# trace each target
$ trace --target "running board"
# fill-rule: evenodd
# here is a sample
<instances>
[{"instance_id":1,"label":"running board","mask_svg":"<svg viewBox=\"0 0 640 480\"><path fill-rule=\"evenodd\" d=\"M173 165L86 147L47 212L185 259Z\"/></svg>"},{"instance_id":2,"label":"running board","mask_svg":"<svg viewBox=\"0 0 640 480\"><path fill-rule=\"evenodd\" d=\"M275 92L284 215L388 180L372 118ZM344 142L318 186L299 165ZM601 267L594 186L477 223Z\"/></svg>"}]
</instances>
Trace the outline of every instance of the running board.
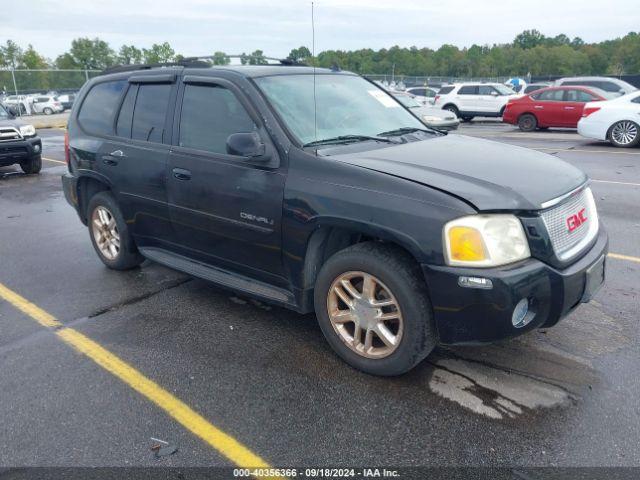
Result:
<instances>
[{"instance_id":1,"label":"running board","mask_svg":"<svg viewBox=\"0 0 640 480\"><path fill-rule=\"evenodd\" d=\"M158 263L233 290L244 292L275 302L292 306L297 306L293 296L289 291L260 282L238 274L233 274L221 269L204 264L166 250L153 247L139 247L139 252L148 259Z\"/></svg>"}]
</instances>

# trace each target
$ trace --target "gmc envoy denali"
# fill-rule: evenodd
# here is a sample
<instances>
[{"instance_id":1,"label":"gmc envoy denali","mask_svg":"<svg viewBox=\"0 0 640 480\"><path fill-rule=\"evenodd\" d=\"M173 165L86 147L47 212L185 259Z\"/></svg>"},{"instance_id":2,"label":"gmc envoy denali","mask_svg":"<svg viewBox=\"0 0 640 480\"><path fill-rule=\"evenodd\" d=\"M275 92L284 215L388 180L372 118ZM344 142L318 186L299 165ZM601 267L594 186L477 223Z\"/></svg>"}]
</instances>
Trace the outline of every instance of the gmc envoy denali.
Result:
<instances>
[{"instance_id":1,"label":"gmc envoy denali","mask_svg":"<svg viewBox=\"0 0 640 480\"><path fill-rule=\"evenodd\" d=\"M110 268L122 270L138 266L145 258L223 286L304 313L315 311L325 338L338 355L354 367L376 375L399 375L419 363L438 344L481 343L512 337L537 328L549 328L583 302L588 302L603 282L608 238L600 223L586 174L557 158L523 148L431 130L383 89L353 73L288 65L212 67L200 61L181 65L121 67L91 80L83 88L69 120L67 146L68 172L62 178L65 196L88 229L96 254Z\"/></svg>"}]
</instances>

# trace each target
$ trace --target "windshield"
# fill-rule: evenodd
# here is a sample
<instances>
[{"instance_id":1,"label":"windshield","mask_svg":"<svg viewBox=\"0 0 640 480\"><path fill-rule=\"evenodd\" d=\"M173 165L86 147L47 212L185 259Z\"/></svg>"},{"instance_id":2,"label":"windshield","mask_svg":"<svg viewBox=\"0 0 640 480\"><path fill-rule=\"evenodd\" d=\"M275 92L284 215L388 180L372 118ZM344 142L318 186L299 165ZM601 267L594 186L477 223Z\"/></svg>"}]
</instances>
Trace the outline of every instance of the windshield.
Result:
<instances>
[{"instance_id":1,"label":"windshield","mask_svg":"<svg viewBox=\"0 0 640 480\"><path fill-rule=\"evenodd\" d=\"M412 97L408 95L400 94L394 94L393 96L398 100L405 106L408 108L422 107L423 106Z\"/></svg>"},{"instance_id":2,"label":"windshield","mask_svg":"<svg viewBox=\"0 0 640 480\"><path fill-rule=\"evenodd\" d=\"M341 74L321 74L315 76L315 86L317 111L314 115L314 76L309 74L284 75L256 78L255 81L286 124L289 129L303 145L314 141L350 135L371 136L405 127L424 129L424 125L384 91L358 76Z\"/></svg>"},{"instance_id":3,"label":"windshield","mask_svg":"<svg viewBox=\"0 0 640 480\"><path fill-rule=\"evenodd\" d=\"M510 88L503 85L498 84L493 87L502 95L511 95L515 93L513 89Z\"/></svg>"}]
</instances>

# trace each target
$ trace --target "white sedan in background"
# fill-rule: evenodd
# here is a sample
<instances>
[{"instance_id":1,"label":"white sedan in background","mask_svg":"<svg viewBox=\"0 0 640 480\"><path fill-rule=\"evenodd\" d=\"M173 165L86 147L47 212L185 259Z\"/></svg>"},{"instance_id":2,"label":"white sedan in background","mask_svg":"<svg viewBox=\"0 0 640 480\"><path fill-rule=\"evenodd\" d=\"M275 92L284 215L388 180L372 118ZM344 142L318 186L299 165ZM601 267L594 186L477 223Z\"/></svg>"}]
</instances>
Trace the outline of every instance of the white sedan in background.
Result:
<instances>
[{"instance_id":1,"label":"white sedan in background","mask_svg":"<svg viewBox=\"0 0 640 480\"><path fill-rule=\"evenodd\" d=\"M635 92L609 101L591 102L585 104L582 117L578 123L578 133L584 137L610 141L615 147L632 147L640 143L640 92Z\"/></svg>"}]
</instances>

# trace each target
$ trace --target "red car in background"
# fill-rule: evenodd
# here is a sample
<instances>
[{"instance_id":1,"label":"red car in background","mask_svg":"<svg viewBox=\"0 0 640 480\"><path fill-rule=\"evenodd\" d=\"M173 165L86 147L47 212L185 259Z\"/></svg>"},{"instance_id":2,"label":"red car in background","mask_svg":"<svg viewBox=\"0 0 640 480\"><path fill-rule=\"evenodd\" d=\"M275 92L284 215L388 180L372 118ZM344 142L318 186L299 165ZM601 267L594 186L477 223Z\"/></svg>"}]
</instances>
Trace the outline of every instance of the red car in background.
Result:
<instances>
[{"instance_id":1,"label":"red car in background","mask_svg":"<svg viewBox=\"0 0 640 480\"><path fill-rule=\"evenodd\" d=\"M582 115L585 103L610 99L608 93L597 88L572 86L570 87L550 87L541 89L509 101L506 106L503 115L503 122L519 126L522 131L530 131L552 127L577 128L577 124Z\"/></svg>"}]
</instances>

